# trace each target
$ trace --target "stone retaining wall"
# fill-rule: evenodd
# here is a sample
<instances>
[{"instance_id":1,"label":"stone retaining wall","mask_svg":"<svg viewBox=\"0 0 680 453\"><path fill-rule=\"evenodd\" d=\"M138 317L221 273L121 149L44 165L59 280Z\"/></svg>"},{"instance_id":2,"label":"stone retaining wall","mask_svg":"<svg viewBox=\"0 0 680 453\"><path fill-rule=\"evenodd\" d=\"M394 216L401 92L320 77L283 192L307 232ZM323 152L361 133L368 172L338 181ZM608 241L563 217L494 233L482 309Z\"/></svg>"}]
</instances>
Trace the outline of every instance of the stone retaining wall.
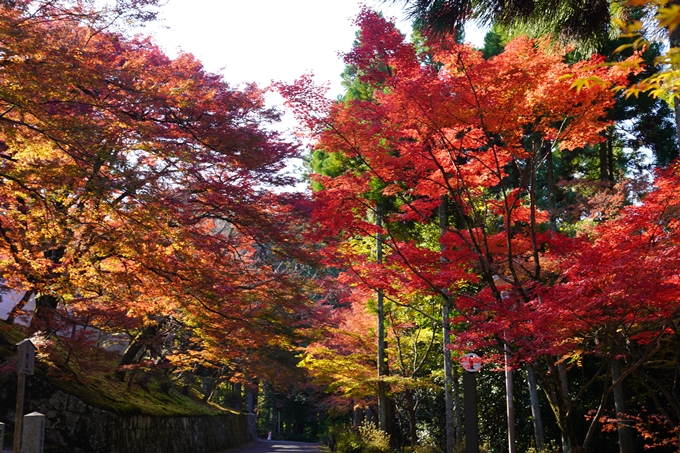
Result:
<instances>
[{"instance_id":1,"label":"stone retaining wall","mask_svg":"<svg viewBox=\"0 0 680 453\"><path fill-rule=\"evenodd\" d=\"M119 416L91 406L76 398L56 389L35 377L30 377L27 382L25 413L36 411L46 415L46 453L215 453L244 444L254 439L254 415L242 414L230 414L211 416L173 417L156 417L140 415L130 416ZM0 422L14 422L14 400L10 384L0 391Z\"/></svg>"}]
</instances>

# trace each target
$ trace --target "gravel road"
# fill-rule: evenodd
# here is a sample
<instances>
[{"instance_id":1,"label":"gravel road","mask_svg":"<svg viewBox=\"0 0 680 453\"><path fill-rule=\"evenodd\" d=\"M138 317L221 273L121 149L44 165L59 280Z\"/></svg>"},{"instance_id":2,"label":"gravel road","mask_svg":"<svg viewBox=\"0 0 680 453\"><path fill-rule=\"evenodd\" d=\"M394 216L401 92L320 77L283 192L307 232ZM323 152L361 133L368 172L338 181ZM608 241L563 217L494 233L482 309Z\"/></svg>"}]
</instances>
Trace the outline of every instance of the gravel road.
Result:
<instances>
[{"instance_id":1,"label":"gravel road","mask_svg":"<svg viewBox=\"0 0 680 453\"><path fill-rule=\"evenodd\" d=\"M288 441L279 441L275 440L271 441L261 440L256 440L244 446L227 450L220 453L322 453L323 450L321 444L317 443L312 443Z\"/></svg>"},{"instance_id":2,"label":"gravel road","mask_svg":"<svg viewBox=\"0 0 680 453\"><path fill-rule=\"evenodd\" d=\"M241 447L227 450L219 453L324 453L321 444L317 443L311 443L287 441L275 441L257 440ZM6 452L11 453L11 446L7 446L1 451L4 453Z\"/></svg>"}]
</instances>

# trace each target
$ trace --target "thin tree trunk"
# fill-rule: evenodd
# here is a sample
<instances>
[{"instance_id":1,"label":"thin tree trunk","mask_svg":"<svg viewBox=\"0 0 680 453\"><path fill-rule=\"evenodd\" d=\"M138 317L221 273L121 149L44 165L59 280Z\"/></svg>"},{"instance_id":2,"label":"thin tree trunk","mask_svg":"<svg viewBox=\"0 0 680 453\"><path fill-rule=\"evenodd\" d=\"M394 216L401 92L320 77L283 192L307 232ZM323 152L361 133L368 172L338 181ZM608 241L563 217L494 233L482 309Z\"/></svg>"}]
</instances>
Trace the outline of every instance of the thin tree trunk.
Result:
<instances>
[{"instance_id":1,"label":"thin tree trunk","mask_svg":"<svg viewBox=\"0 0 680 453\"><path fill-rule=\"evenodd\" d=\"M236 396L234 408L238 411L240 411L242 406L242 384L240 383L235 383L233 389L234 387L234 392Z\"/></svg>"},{"instance_id":2,"label":"thin tree trunk","mask_svg":"<svg viewBox=\"0 0 680 453\"><path fill-rule=\"evenodd\" d=\"M680 100L676 95L673 99L674 105L675 120L676 130L676 134L680 144ZM673 31L669 31L669 44L671 48L676 48L680 47L680 28L676 27ZM671 0L668 7L672 7L674 5L680 5L680 0Z\"/></svg>"},{"instance_id":3,"label":"thin tree trunk","mask_svg":"<svg viewBox=\"0 0 680 453\"><path fill-rule=\"evenodd\" d=\"M613 391L616 415L617 419L617 429L620 453L635 453L634 436L633 428L629 425L630 421L626 419L624 415L626 411L623 385L619 384ZM620 360L612 360L612 384L618 380L621 374L621 367Z\"/></svg>"},{"instance_id":4,"label":"thin tree trunk","mask_svg":"<svg viewBox=\"0 0 680 453\"><path fill-rule=\"evenodd\" d=\"M613 184L614 178L614 159L613 144L613 140L608 138L607 143L607 155L608 169L610 177L610 179Z\"/></svg>"},{"instance_id":5,"label":"thin tree trunk","mask_svg":"<svg viewBox=\"0 0 680 453\"><path fill-rule=\"evenodd\" d=\"M579 442L570 419L571 415L571 407L572 403L568 396L568 393L565 386L567 382L566 375L566 367L561 363L553 363L548 359L545 364L547 369L538 368L534 369L537 377L544 382L542 388L548 400L561 433L562 453L573 453L581 450Z\"/></svg>"},{"instance_id":6,"label":"thin tree trunk","mask_svg":"<svg viewBox=\"0 0 680 453\"><path fill-rule=\"evenodd\" d=\"M462 442L462 432L463 428L462 419L462 407L460 397L460 377L458 373L458 368L454 366L453 371L453 377L452 384L454 408L455 432L454 439L456 444Z\"/></svg>"},{"instance_id":7,"label":"thin tree trunk","mask_svg":"<svg viewBox=\"0 0 680 453\"><path fill-rule=\"evenodd\" d=\"M515 426L515 418L513 396L514 395L513 384L512 371L509 366L510 354L509 344L504 344L505 358L505 373L506 395L507 427L508 425L508 441L509 453L516 453Z\"/></svg>"},{"instance_id":8,"label":"thin tree trunk","mask_svg":"<svg viewBox=\"0 0 680 453\"><path fill-rule=\"evenodd\" d=\"M446 433L446 453L452 453L454 448L456 439L455 432L454 407L452 387L453 380L452 377L452 369L450 345L450 331L449 327L450 317L450 299L445 296L443 307L443 327L442 331L443 339L444 370L445 378L445 421L446 425L445 429Z\"/></svg>"},{"instance_id":9,"label":"thin tree trunk","mask_svg":"<svg viewBox=\"0 0 680 453\"><path fill-rule=\"evenodd\" d=\"M566 366L563 362L559 362L557 366L559 375L559 379L561 384L561 393L560 397L564 400L565 404L569 405L568 384L568 380ZM574 453L574 443L571 436L567 435L563 429L561 438L562 442L562 449L563 453ZM568 407L565 412L569 412Z\"/></svg>"},{"instance_id":10,"label":"thin tree trunk","mask_svg":"<svg viewBox=\"0 0 680 453\"><path fill-rule=\"evenodd\" d=\"M442 316L443 330L442 328L443 344L443 350L445 386L445 424L446 446L446 453L452 453L456 442L454 412L454 404L452 390L452 368L450 346L450 320L451 302L447 293L443 298ZM439 217L440 237L444 234L447 224L446 198L442 198L438 213ZM443 253L443 245L440 245L440 249Z\"/></svg>"},{"instance_id":11,"label":"thin tree trunk","mask_svg":"<svg viewBox=\"0 0 680 453\"><path fill-rule=\"evenodd\" d=\"M387 391L387 386L383 379L387 374L386 367L385 334L385 322L384 299L382 290L378 290L377 293L377 331L378 335L377 344L377 353L378 397L379 413L378 418L379 424L379 428L389 434L389 425ZM378 232L376 236L376 260L379 265L383 262L382 250L382 233ZM376 227L381 228L382 222L380 206L376 204Z\"/></svg>"},{"instance_id":12,"label":"thin tree trunk","mask_svg":"<svg viewBox=\"0 0 680 453\"><path fill-rule=\"evenodd\" d=\"M159 326L156 322L145 327L141 333L131 342L120 359L117 366L119 369L115 375L119 380L124 381L126 372L119 367L132 364L135 358L140 351L147 346L148 343L157 333Z\"/></svg>"},{"instance_id":13,"label":"thin tree trunk","mask_svg":"<svg viewBox=\"0 0 680 453\"><path fill-rule=\"evenodd\" d=\"M537 451L541 451L545 446L545 442L544 431L538 393L534 371L531 365L527 365L527 378L529 390L533 423L536 448Z\"/></svg>"},{"instance_id":14,"label":"thin tree trunk","mask_svg":"<svg viewBox=\"0 0 680 453\"><path fill-rule=\"evenodd\" d=\"M607 146L609 141L609 136L606 141L599 143L599 152L600 182L604 184L610 184L612 179L609 173L608 156L608 150Z\"/></svg>"},{"instance_id":15,"label":"thin tree trunk","mask_svg":"<svg viewBox=\"0 0 680 453\"><path fill-rule=\"evenodd\" d=\"M353 409L353 428L358 428L363 422L365 418L364 409L363 405L358 404L355 402Z\"/></svg>"},{"instance_id":16,"label":"thin tree trunk","mask_svg":"<svg viewBox=\"0 0 680 453\"><path fill-rule=\"evenodd\" d=\"M7 324L12 325L19 311L23 310L23 309L30 299L34 294L34 291L26 291L23 295L21 299L17 303L10 311L6 320Z\"/></svg>"},{"instance_id":17,"label":"thin tree trunk","mask_svg":"<svg viewBox=\"0 0 680 453\"><path fill-rule=\"evenodd\" d=\"M410 442L413 452L417 445L417 426L416 411L415 396L413 390L409 390L405 392L406 406L406 412L408 413L409 421Z\"/></svg>"},{"instance_id":18,"label":"thin tree trunk","mask_svg":"<svg viewBox=\"0 0 680 453\"><path fill-rule=\"evenodd\" d=\"M546 152L546 169L548 196L549 229L553 233L557 232L556 220L557 216L556 207L556 185L554 175L554 167L552 150L549 146Z\"/></svg>"},{"instance_id":19,"label":"thin tree trunk","mask_svg":"<svg viewBox=\"0 0 680 453\"><path fill-rule=\"evenodd\" d=\"M203 378L203 384L204 394L202 400L204 402L208 402L211 398L214 392L217 383L217 379L213 377L209 377L207 378ZM206 382L207 379L207 384Z\"/></svg>"},{"instance_id":20,"label":"thin tree trunk","mask_svg":"<svg viewBox=\"0 0 680 453\"><path fill-rule=\"evenodd\" d=\"M674 97L673 101L674 103L675 122L676 128L676 132L678 139L679 143L680 141L680 101L678 97Z\"/></svg>"}]
</instances>

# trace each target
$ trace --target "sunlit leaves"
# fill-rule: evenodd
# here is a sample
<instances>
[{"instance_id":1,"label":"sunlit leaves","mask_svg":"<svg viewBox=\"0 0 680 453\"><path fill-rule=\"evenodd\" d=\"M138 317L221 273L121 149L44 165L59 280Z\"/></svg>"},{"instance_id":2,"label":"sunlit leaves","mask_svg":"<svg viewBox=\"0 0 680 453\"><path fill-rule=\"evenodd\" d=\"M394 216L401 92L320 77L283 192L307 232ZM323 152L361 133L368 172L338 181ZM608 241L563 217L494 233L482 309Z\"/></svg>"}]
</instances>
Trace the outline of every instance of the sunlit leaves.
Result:
<instances>
[{"instance_id":1,"label":"sunlit leaves","mask_svg":"<svg viewBox=\"0 0 680 453\"><path fill-rule=\"evenodd\" d=\"M306 254L296 245L305 211L303 195L272 193L271 188L286 186L293 179L281 173L287 159L298 155L298 149L268 127L280 114L264 105L264 89L256 86L231 87L219 75L208 73L194 57L185 53L172 60L148 39L123 35L101 20L110 12L86 9L86 2L6 2L0 9L0 33L3 37L0 70L0 250L3 278L11 288L53 296L62 320L133 333L147 325L170 319L190 332L192 347L202 351L202 360L220 362L239 359L265 344L292 348L286 338L307 302L301 292L315 283L303 278L292 257L302 258ZM117 14L137 13L155 1L145 1Z\"/></svg>"},{"instance_id":2,"label":"sunlit leaves","mask_svg":"<svg viewBox=\"0 0 680 453\"><path fill-rule=\"evenodd\" d=\"M318 111L318 95L308 88L308 79L284 91L297 113L319 122L317 147L337 162L344 162L344 171L312 176L319 186L313 218L319 237L338 244L338 256L331 257L336 264L345 263L361 284L395 294L406 289L435 291L455 287L460 280L476 281L476 259L493 260L500 274L509 271L508 253L525 258L538 246L536 239L525 235L549 218L530 201L528 182L516 191L505 190L512 165L529 166L528 171L536 171L544 147L566 150L601 141L600 132L607 126L606 111L614 102L612 93L602 83L623 84L628 72L617 68L602 68L599 57L569 67L547 42L518 39L508 44L504 53L485 61L479 52L446 39L429 44L438 68L420 63L414 49L383 17L365 9L358 19L360 38L346 59L374 90L369 99L349 99ZM456 247L443 247L447 256L443 262L439 241L425 245L408 225L431 223L444 197L450 199L462 224L452 229L457 237ZM357 248L356 243L369 244L379 231L386 237L383 271L374 266L371 247ZM385 228L374 227L376 201L392 207L385 215ZM573 75L590 82L577 89L571 89ZM308 101L301 93L314 93ZM510 228L516 233L508 237Z\"/></svg>"}]
</instances>

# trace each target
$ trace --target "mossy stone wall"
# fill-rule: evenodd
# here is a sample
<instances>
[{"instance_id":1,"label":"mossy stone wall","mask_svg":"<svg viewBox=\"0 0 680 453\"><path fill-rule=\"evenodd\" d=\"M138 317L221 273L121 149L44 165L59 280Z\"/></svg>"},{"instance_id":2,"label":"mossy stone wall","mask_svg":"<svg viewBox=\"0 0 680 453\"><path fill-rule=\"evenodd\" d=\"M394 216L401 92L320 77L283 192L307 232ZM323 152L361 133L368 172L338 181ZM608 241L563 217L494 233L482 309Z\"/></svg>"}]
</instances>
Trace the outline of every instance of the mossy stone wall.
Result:
<instances>
[{"instance_id":1,"label":"mossy stone wall","mask_svg":"<svg viewBox=\"0 0 680 453\"><path fill-rule=\"evenodd\" d=\"M143 415L117 415L89 405L74 397L54 388L48 383L33 377L28 384L25 413L36 411L46 415L46 453L215 453L244 444L254 439L252 415L232 413L221 415L158 417ZM0 421L7 423L6 436L13 428L16 387L8 384L0 392Z\"/></svg>"}]
</instances>

